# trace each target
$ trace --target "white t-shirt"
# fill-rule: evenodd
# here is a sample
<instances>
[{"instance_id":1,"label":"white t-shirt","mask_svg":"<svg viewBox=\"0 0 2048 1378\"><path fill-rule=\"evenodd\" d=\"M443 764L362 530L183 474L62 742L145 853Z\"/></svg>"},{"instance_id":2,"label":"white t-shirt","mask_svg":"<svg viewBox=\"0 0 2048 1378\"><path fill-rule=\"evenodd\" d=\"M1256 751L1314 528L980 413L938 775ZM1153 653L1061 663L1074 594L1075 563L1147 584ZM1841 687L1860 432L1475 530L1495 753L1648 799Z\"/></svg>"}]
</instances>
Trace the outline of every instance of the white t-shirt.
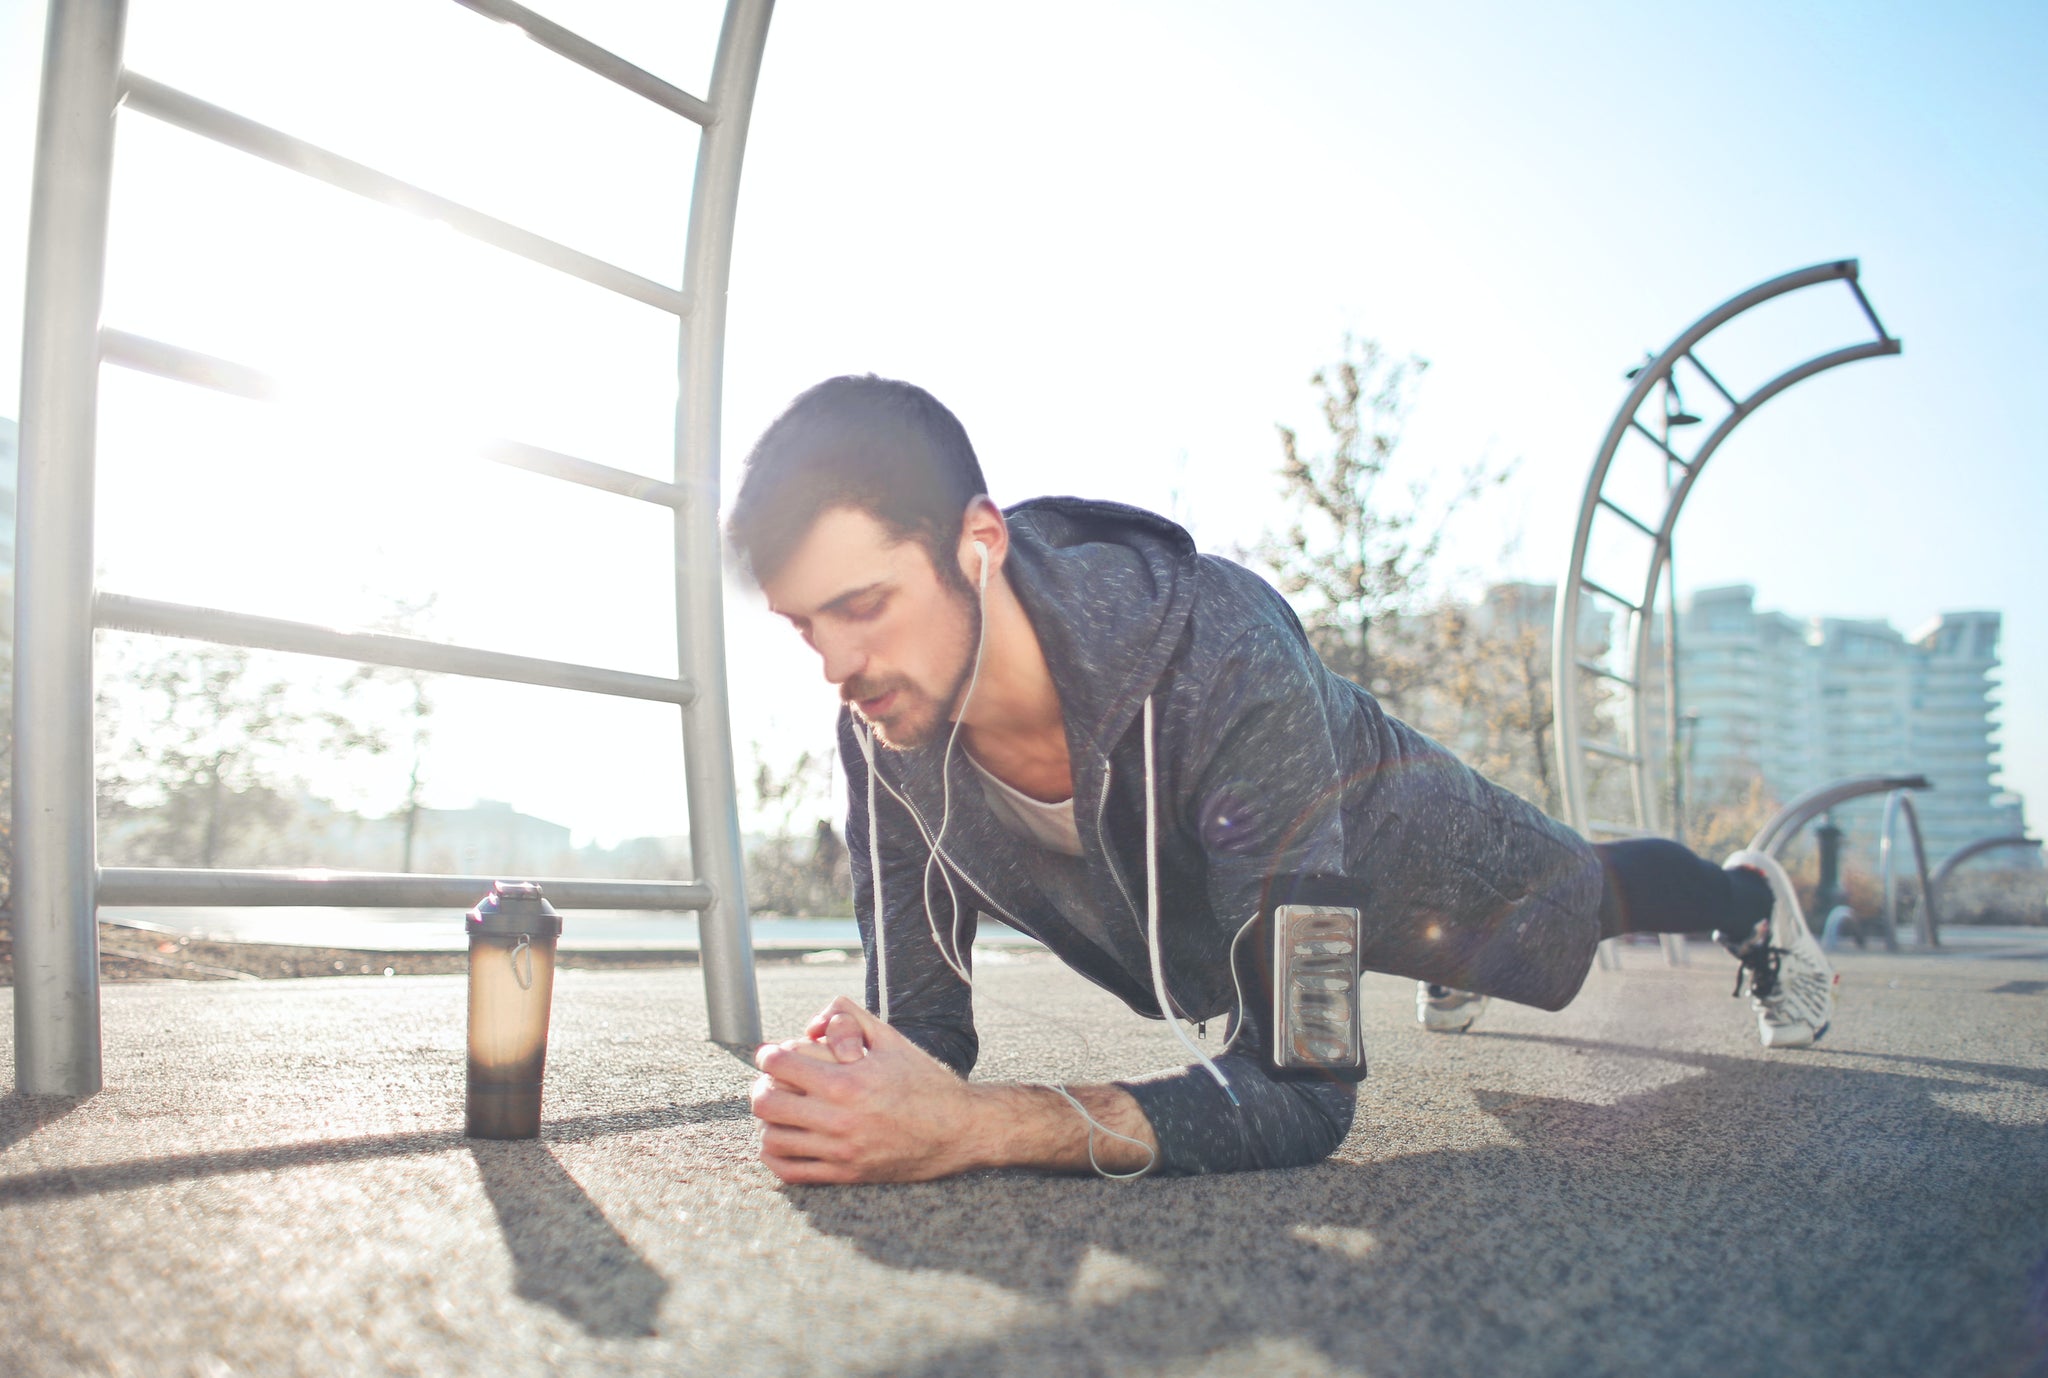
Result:
<instances>
[{"instance_id":1,"label":"white t-shirt","mask_svg":"<svg viewBox=\"0 0 2048 1378\"><path fill-rule=\"evenodd\" d=\"M1072 797L1053 804L1034 799L991 774L969 755L968 759L980 777L988 804L997 819L1013 832L1039 846L1068 857L1079 857L1082 852Z\"/></svg>"}]
</instances>

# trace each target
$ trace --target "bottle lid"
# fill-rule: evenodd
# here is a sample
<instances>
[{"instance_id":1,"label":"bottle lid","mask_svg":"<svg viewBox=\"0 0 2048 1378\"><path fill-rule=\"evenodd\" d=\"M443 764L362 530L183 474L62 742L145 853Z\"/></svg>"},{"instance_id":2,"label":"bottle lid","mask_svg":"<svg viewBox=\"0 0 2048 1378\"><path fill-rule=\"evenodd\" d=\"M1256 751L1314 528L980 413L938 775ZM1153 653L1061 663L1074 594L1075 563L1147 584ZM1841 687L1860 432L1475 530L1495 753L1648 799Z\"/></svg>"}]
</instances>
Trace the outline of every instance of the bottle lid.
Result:
<instances>
[{"instance_id":1,"label":"bottle lid","mask_svg":"<svg viewBox=\"0 0 2048 1378\"><path fill-rule=\"evenodd\" d=\"M544 897L538 883L498 881L493 883L491 892L465 915L465 932L511 935L526 934L534 938L557 938L563 929L560 915Z\"/></svg>"}]
</instances>

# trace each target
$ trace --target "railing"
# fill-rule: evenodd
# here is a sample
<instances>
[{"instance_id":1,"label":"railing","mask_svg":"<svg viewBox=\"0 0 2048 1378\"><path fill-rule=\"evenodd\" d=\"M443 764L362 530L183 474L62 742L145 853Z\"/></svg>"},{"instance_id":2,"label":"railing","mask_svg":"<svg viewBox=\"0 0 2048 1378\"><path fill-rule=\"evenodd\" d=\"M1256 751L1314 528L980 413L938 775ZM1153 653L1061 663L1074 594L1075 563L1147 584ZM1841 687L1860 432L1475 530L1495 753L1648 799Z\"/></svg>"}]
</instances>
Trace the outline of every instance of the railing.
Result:
<instances>
[{"instance_id":1,"label":"railing","mask_svg":"<svg viewBox=\"0 0 2048 1378\"><path fill-rule=\"evenodd\" d=\"M467 905L487 891L491 877L97 868L94 852L92 653L94 628L113 628L672 703L681 710L694 883L546 881L556 906L699 910L711 1038L736 1045L758 1041L759 1027L736 809L725 671L717 514L725 304L740 168L773 0L729 0L707 98L696 98L511 0L454 0L701 127L682 286L652 281L123 68L126 0L52 0L46 43L27 274L17 519L14 922L16 1086L27 1094L89 1095L101 1085L96 909L97 903ZM658 677L153 601L92 587L98 373L102 361L261 401L289 396L288 386L250 366L100 326L116 109L130 110L402 211L423 214L483 243L676 315L682 356L673 482L660 482L508 439L485 442L484 458L673 510L679 676Z\"/></svg>"},{"instance_id":2,"label":"railing","mask_svg":"<svg viewBox=\"0 0 2048 1378\"><path fill-rule=\"evenodd\" d=\"M1960 865L1988 851L2007 848L2040 850L2043 844L2041 839L2016 834L1991 836L1976 840L1958 849L1939 864L1932 874L1931 883L1938 892L1949 877Z\"/></svg>"}]
</instances>

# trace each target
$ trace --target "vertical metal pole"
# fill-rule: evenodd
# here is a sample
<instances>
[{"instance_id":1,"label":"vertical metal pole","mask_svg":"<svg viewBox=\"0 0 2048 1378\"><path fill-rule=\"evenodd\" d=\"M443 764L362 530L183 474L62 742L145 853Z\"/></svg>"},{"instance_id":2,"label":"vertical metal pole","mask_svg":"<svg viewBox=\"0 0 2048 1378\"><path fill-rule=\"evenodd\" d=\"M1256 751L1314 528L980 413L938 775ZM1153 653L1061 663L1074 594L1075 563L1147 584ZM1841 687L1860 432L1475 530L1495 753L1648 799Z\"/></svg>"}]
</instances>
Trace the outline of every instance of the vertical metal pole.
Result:
<instances>
[{"instance_id":1,"label":"vertical metal pole","mask_svg":"<svg viewBox=\"0 0 2048 1378\"><path fill-rule=\"evenodd\" d=\"M25 301L17 520L16 681L14 712L14 926L16 1087L24 1094L82 1096L98 1091L102 1077L95 899L92 626L94 466L101 307L115 118L126 10L125 0L50 0L34 174Z\"/></svg>"},{"instance_id":2,"label":"vertical metal pole","mask_svg":"<svg viewBox=\"0 0 2048 1378\"><path fill-rule=\"evenodd\" d=\"M690 493L676 520L677 609L680 671L698 687L697 699L682 711L694 876L711 887L714 901L700 915L700 935L711 1039L725 1044L755 1044L761 1036L738 822L724 650L720 532L720 415L726 298L739 182L753 98L772 7L771 0L728 0L708 99L716 115L701 137L691 208L684 288L691 305L683 326L677 426L676 482Z\"/></svg>"},{"instance_id":3,"label":"vertical metal pole","mask_svg":"<svg viewBox=\"0 0 2048 1378\"><path fill-rule=\"evenodd\" d=\"M1666 582L1664 617L1664 656L1666 703L1665 719L1669 789L1669 821L1672 838L1683 845L1686 839L1685 803L1682 775L1682 748L1679 740L1680 706L1678 639L1679 635L1678 594L1675 572L1675 530L1663 548ZM1690 962L1684 935L1666 934L1660 936L1660 946L1669 966L1687 966ZM1668 507L1674 490L1672 462L1667 458L1664 464ZM1665 444L1668 449L1671 429L1668 415L1663 427ZM1670 379L1664 380L1669 395Z\"/></svg>"},{"instance_id":4,"label":"vertical metal pole","mask_svg":"<svg viewBox=\"0 0 2048 1378\"><path fill-rule=\"evenodd\" d=\"M1668 780L1669 824L1673 840L1684 843L1686 839L1685 801L1682 774L1682 750L1679 738L1680 710L1678 592L1675 573L1675 534L1664 550L1666 582L1664 617L1664 661L1666 696L1665 717ZM1667 502L1670 494L1670 467L1667 461Z\"/></svg>"}]
</instances>

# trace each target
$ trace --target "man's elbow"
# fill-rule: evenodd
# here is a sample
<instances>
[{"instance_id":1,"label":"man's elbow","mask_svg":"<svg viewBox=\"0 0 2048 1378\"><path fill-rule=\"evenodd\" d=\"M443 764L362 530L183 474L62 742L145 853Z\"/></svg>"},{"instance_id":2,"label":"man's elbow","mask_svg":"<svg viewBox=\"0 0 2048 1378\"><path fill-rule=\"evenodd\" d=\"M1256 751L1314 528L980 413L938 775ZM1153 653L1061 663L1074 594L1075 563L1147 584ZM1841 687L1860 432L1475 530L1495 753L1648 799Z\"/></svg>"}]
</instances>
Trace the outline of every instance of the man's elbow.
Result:
<instances>
[{"instance_id":1,"label":"man's elbow","mask_svg":"<svg viewBox=\"0 0 2048 1378\"><path fill-rule=\"evenodd\" d=\"M1331 1093L1317 1098L1315 1121L1319 1127L1307 1146L1311 1155L1306 1159L1307 1163L1321 1162L1334 1154L1347 1139L1355 1119L1356 1107L1356 1087L1351 1085L1330 1088Z\"/></svg>"}]
</instances>

